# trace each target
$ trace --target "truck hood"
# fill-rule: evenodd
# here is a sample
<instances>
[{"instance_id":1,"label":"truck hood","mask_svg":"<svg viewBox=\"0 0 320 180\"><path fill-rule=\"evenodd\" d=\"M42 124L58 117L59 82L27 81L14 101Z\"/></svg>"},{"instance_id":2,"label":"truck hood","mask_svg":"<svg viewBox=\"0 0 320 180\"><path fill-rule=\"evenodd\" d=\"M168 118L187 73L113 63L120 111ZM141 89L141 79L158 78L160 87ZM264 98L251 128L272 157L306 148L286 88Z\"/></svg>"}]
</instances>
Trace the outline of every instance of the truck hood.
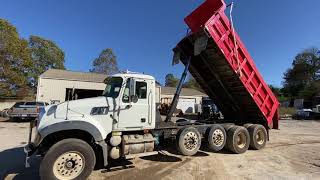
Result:
<instances>
[{"instance_id":1,"label":"truck hood","mask_svg":"<svg viewBox=\"0 0 320 180\"><path fill-rule=\"evenodd\" d=\"M55 112L55 117L58 118L63 118L65 119L67 114L69 119L82 118L86 116L90 115L91 112L93 108L98 107L106 107L111 111L116 109L116 104L115 99L108 97L101 96L99 97L89 98L77 100L70 101L68 102L64 102L58 105L57 106ZM67 111L68 108L68 113Z\"/></svg>"},{"instance_id":2,"label":"truck hood","mask_svg":"<svg viewBox=\"0 0 320 180\"><path fill-rule=\"evenodd\" d=\"M93 135L102 134L98 136L105 137L112 130L113 118L109 115L115 114L117 105L115 99L102 96L98 97L76 100L66 102L56 105L52 105L40 110L39 119L37 127L38 132L43 136L49 133L60 130L76 129L80 129L89 132ZM103 115L101 114L91 114L92 110L97 109L104 108Z\"/></svg>"}]
</instances>

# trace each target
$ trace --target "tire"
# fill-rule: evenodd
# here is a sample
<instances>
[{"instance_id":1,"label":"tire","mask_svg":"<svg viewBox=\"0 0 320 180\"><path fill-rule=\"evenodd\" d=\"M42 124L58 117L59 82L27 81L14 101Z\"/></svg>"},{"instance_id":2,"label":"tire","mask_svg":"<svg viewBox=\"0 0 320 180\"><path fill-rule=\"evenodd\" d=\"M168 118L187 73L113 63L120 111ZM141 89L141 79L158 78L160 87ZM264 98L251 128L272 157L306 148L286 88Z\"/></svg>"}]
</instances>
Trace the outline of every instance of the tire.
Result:
<instances>
[{"instance_id":1,"label":"tire","mask_svg":"<svg viewBox=\"0 0 320 180\"><path fill-rule=\"evenodd\" d=\"M227 149L234 153L239 154L243 153L249 148L250 140L249 133L247 129L241 126L234 126L227 131L227 141L226 145Z\"/></svg>"},{"instance_id":2,"label":"tire","mask_svg":"<svg viewBox=\"0 0 320 180\"><path fill-rule=\"evenodd\" d=\"M209 127L207 131L208 131L207 135L208 147L211 151L217 152L223 149L226 143L226 138L227 138L225 129L220 125L216 124L215 124L210 127Z\"/></svg>"},{"instance_id":3,"label":"tire","mask_svg":"<svg viewBox=\"0 0 320 180\"><path fill-rule=\"evenodd\" d=\"M255 124L247 123L243 125L247 130L250 126L254 125Z\"/></svg>"},{"instance_id":4,"label":"tire","mask_svg":"<svg viewBox=\"0 0 320 180\"><path fill-rule=\"evenodd\" d=\"M225 129L226 132L228 132L229 129L235 126L234 124L230 123L225 123L220 125Z\"/></svg>"},{"instance_id":5,"label":"tire","mask_svg":"<svg viewBox=\"0 0 320 180\"><path fill-rule=\"evenodd\" d=\"M177 148L180 153L186 156L191 156L196 154L200 148L201 144L201 136L199 132L196 128L192 127L188 127L180 129L176 137Z\"/></svg>"},{"instance_id":6,"label":"tire","mask_svg":"<svg viewBox=\"0 0 320 180\"><path fill-rule=\"evenodd\" d=\"M264 126L257 124L250 126L248 129L250 136L250 148L255 150L259 150L265 147L266 146L267 138L267 132Z\"/></svg>"},{"instance_id":7,"label":"tire","mask_svg":"<svg viewBox=\"0 0 320 180\"><path fill-rule=\"evenodd\" d=\"M3 116L4 118L8 118L9 117L8 110L9 109L5 109L3 112Z\"/></svg>"},{"instance_id":8,"label":"tire","mask_svg":"<svg viewBox=\"0 0 320 180\"><path fill-rule=\"evenodd\" d=\"M71 138L69 139L65 139L54 144L45 155L41 163L40 168L40 175L41 179L46 180L71 179L86 179L90 175L94 168L96 159L95 154L93 150L89 144L82 140L78 139ZM68 158L71 157L71 159ZM68 173L68 175L65 174Z\"/></svg>"}]
</instances>

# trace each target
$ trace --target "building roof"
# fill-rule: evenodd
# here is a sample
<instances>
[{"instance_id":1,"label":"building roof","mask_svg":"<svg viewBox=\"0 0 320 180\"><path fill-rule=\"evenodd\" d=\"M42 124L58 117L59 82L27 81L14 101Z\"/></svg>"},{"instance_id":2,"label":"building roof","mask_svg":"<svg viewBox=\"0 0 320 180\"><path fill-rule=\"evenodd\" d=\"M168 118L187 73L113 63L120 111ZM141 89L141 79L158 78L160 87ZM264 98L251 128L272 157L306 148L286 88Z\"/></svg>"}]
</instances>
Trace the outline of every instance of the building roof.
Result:
<instances>
[{"instance_id":1,"label":"building roof","mask_svg":"<svg viewBox=\"0 0 320 180\"><path fill-rule=\"evenodd\" d=\"M54 69L49 69L39 76L42 78L49 79L72 80L73 81L77 81L94 82L100 83L103 83L107 75L88 72L79 72L66 70Z\"/></svg>"},{"instance_id":2,"label":"building roof","mask_svg":"<svg viewBox=\"0 0 320 180\"><path fill-rule=\"evenodd\" d=\"M124 73L120 73L112 75L113 76L118 77L116 76L120 77L124 77L125 78L130 77L142 79L155 80L153 76L141 73L129 72L122 72Z\"/></svg>"},{"instance_id":3,"label":"building roof","mask_svg":"<svg viewBox=\"0 0 320 180\"><path fill-rule=\"evenodd\" d=\"M203 97L207 96L207 95L197 90L189 88L182 88L180 95L181 96L199 96ZM176 91L176 88L174 87L170 87L162 86L161 89L161 94L164 95L174 95Z\"/></svg>"}]
</instances>

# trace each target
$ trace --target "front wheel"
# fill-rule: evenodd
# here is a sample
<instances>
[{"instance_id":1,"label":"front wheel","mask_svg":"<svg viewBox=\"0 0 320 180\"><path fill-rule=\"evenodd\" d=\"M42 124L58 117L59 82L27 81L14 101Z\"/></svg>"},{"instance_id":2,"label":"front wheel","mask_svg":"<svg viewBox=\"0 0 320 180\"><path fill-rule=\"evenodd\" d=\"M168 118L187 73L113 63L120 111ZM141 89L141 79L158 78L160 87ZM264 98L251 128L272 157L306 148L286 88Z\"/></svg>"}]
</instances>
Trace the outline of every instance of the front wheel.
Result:
<instances>
[{"instance_id":1,"label":"front wheel","mask_svg":"<svg viewBox=\"0 0 320 180\"><path fill-rule=\"evenodd\" d=\"M50 180L65 179L63 180L80 179L86 179L92 172L95 165L95 154L93 150L89 144L82 140L70 138L60 141L52 146L46 154L43 159L40 166L40 175L41 179Z\"/></svg>"}]
</instances>

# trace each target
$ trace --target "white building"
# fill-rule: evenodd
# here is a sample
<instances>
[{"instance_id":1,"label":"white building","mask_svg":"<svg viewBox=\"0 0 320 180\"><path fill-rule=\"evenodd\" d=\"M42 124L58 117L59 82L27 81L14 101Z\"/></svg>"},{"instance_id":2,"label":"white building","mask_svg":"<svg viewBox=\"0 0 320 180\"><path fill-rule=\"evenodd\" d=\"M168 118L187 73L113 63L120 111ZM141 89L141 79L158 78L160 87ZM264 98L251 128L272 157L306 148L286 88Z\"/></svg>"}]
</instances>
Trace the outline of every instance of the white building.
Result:
<instances>
[{"instance_id":1,"label":"white building","mask_svg":"<svg viewBox=\"0 0 320 180\"><path fill-rule=\"evenodd\" d=\"M86 72L77 72L64 70L50 69L39 76L36 100L46 102L50 104L63 102L69 99L79 99L98 96L102 94L105 87L104 81L107 76L103 74L92 73ZM182 110L184 112L192 113L196 112L196 105L201 103L201 99L207 95L199 91L193 89L183 88L181 92L177 108ZM155 90L159 93L156 93L160 95L156 97L156 102L167 103L171 103L175 92L176 88L170 87L159 87ZM74 96L76 97L71 97L72 88L74 91Z\"/></svg>"},{"instance_id":2,"label":"white building","mask_svg":"<svg viewBox=\"0 0 320 180\"><path fill-rule=\"evenodd\" d=\"M68 96L74 87L75 93L77 97L74 97L74 99L80 99L90 97L94 97L102 94L105 87L104 80L107 76L103 74L90 73L82 72L77 72L62 70L54 69L50 69L39 76L38 83L36 100L51 103L57 103L66 101L68 98L72 99Z\"/></svg>"},{"instance_id":3,"label":"white building","mask_svg":"<svg viewBox=\"0 0 320 180\"><path fill-rule=\"evenodd\" d=\"M202 97L207 97L207 95L197 90L188 88L182 88L179 98L178 104L177 105L177 109L181 109L184 113L193 113L198 112L197 105L202 103ZM163 103L170 104L172 100L176 90L176 88L172 87L161 87L161 101L159 102Z\"/></svg>"}]
</instances>

